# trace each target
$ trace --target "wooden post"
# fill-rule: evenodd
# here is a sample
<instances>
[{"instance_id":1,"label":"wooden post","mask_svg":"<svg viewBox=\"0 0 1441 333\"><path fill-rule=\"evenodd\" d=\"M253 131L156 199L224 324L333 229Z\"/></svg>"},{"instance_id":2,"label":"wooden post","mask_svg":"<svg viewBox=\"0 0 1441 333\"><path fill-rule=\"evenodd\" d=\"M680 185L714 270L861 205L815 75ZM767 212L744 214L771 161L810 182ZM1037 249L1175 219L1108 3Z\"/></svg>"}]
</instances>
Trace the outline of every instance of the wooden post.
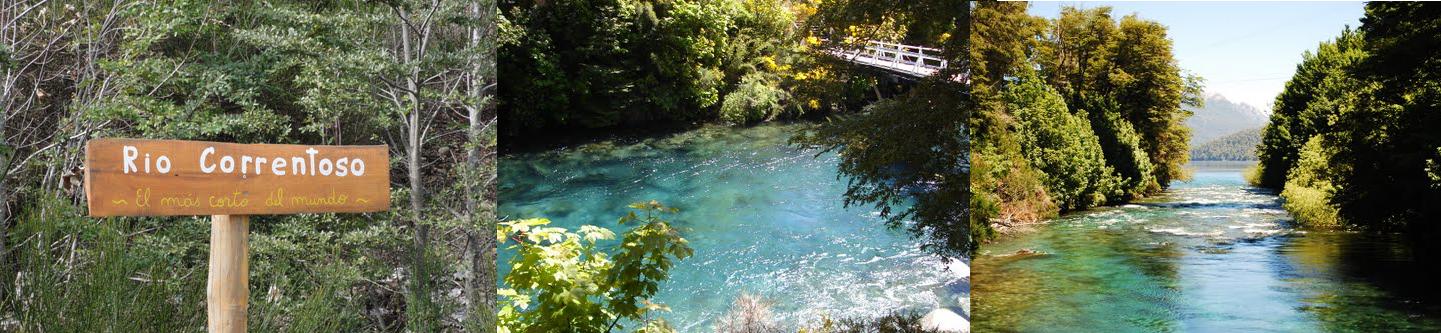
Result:
<instances>
[{"instance_id":1,"label":"wooden post","mask_svg":"<svg viewBox=\"0 0 1441 333\"><path fill-rule=\"evenodd\" d=\"M248 290L248 241L249 215L212 215L211 238L207 291L208 331L212 333L222 332L226 333L247 331Z\"/></svg>"}]
</instances>

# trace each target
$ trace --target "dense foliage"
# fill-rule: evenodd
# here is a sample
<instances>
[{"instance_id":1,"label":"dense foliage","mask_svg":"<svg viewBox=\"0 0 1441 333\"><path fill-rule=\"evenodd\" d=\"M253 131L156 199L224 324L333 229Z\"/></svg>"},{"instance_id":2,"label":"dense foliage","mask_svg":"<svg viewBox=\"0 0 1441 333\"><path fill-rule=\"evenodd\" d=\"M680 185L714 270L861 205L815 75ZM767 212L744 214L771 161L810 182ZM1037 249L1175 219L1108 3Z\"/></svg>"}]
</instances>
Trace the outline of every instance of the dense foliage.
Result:
<instances>
[{"instance_id":1,"label":"dense foliage","mask_svg":"<svg viewBox=\"0 0 1441 333\"><path fill-rule=\"evenodd\" d=\"M1043 183L1056 203L1063 210L1081 209L1104 203L1108 193L1112 193L1117 185L1112 178L1106 177L1112 173L1109 166L1105 165L1099 138L1091 128L1089 120L1084 109L1074 113L1067 109L1062 97L1035 77L1028 77L1006 88L1004 95L1005 107L1016 116L1016 135L1021 140L1020 151L1043 179Z\"/></svg>"},{"instance_id":2,"label":"dense foliage","mask_svg":"<svg viewBox=\"0 0 1441 333\"><path fill-rule=\"evenodd\" d=\"M1183 76L1171 51L1172 45L1163 25L1131 15L1116 19L1108 6L1090 9L1063 8L1060 16L1052 21L1027 14L1024 3L981 2L976 9L969 54L974 74L972 84L978 111L969 124L974 140L973 215L979 225L1032 222L1064 211L1129 200L1163 190L1171 181L1185 178L1184 163L1188 161L1189 131L1183 122L1191 113L1184 107L1201 105L1199 79Z\"/></svg>"},{"instance_id":3,"label":"dense foliage","mask_svg":"<svg viewBox=\"0 0 1441 333\"><path fill-rule=\"evenodd\" d=\"M578 233L555 227L546 227L551 221L544 219L531 219L499 223L497 237L502 242L514 239L508 249L516 252L511 261L512 271L506 275L500 294L504 299L499 311L499 332L607 332L624 328L634 323L636 332L673 332L664 320L650 316L651 312L669 310L665 305L651 302L650 298L659 290L659 283L666 279L675 261L684 259L694 254L686 240L660 214L676 213L675 209L652 202L629 205L634 211L620 219L621 224L634 222L639 225L624 233L613 255L600 251L602 242L615 239L614 231L589 225L581 227Z\"/></svg>"},{"instance_id":4,"label":"dense foliage","mask_svg":"<svg viewBox=\"0 0 1441 333\"><path fill-rule=\"evenodd\" d=\"M0 331L193 331L204 327L209 220L205 217L87 218L82 187L84 142L93 138L124 137L299 144L388 144L392 149L393 206L389 212L369 214L307 214L253 217L250 238L250 328L256 331L402 331L481 330L493 321L493 214L494 116L486 101L495 81L492 44L495 9L489 2L431 1L279 1L224 3L184 1L2 1L0 10L0 156L0 286Z\"/></svg>"},{"instance_id":5,"label":"dense foliage","mask_svg":"<svg viewBox=\"0 0 1441 333\"><path fill-rule=\"evenodd\" d=\"M1276 103L1271 120L1262 134L1260 186L1281 189L1288 208L1304 222L1324 225L1333 223L1356 228L1405 231L1414 236L1431 239L1441 234L1441 206L1441 181L1436 162L1441 158L1441 113L1435 112L1441 105L1441 29L1441 6L1428 3L1400 3L1374 2L1368 4L1359 31L1346 30L1334 41L1321 44L1316 52L1307 54Z\"/></svg>"},{"instance_id":6,"label":"dense foliage","mask_svg":"<svg viewBox=\"0 0 1441 333\"><path fill-rule=\"evenodd\" d=\"M499 88L503 135L527 140L562 129L614 129L620 126L669 125L719 121L738 125L817 111L858 107L875 83L874 77L848 75L834 59L818 56L825 36L806 28L845 2L761 0L728 0L712 1L565 0L559 1L507 1L502 3L502 43L499 55L501 75L513 79ZM900 35L891 25L874 25L892 40ZM872 26L853 26L856 31Z\"/></svg>"},{"instance_id":7,"label":"dense foliage","mask_svg":"<svg viewBox=\"0 0 1441 333\"><path fill-rule=\"evenodd\" d=\"M1192 160L1233 161L1257 161L1257 148L1261 142L1261 128L1252 128L1225 135L1208 142L1202 143L1191 148L1190 156Z\"/></svg>"},{"instance_id":8,"label":"dense foliage","mask_svg":"<svg viewBox=\"0 0 1441 333\"><path fill-rule=\"evenodd\" d=\"M1313 136L1333 130L1334 123L1330 120L1338 115L1340 107L1351 108L1355 101L1337 100L1355 85L1359 84L1346 72L1364 57L1363 38L1358 32L1348 29L1333 41L1322 43L1315 52L1307 52L1283 91L1277 96L1270 121L1262 132L1263 144L1258 151L1261 161L1261 186L1280 189L1299 157L1301 149Z\"/></svg>"}]
</instances>

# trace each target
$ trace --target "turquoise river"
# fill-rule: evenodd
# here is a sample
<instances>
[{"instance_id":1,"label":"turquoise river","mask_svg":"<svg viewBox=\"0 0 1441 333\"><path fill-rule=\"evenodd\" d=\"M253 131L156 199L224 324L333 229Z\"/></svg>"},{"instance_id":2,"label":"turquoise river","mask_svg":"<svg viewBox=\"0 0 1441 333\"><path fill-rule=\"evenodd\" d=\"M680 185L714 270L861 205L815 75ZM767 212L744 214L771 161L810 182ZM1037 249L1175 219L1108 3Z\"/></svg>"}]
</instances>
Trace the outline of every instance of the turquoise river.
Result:
<instances>
[{"instance_id":1,"label":"turquoise river","mask_svg":"<svg viewBox=\"0 0 1441 333\"><path fill-rule=\"evenodd\" d=\"M628 203L653 200L681 209L671 219L695 248L695 256L678 263L655 299L673 309L661 316L681 332L711 332L716 321L741 292L760 296L773 303L772 311L784 325L795 327L814 324L824 318L874 317L897 311L925 311L938 307L965 307L969 301L969 270L961 263L946 264L921 250L905 233L885 229L875 210L865 207L842 207L846 180L837 176L835 155L797 149L786 142L804 124L766 125L742 129L714 127L651 139L606 141L541 152L507 155L500 161L500 218L507 219L542 217L552 219L553 225L573 229L592 224L621 232L628 227L616 225L617 218L626 213ZM501 246L499 274L507 274L509 253Z\"/></svg>"},{"instance_id":2,"label":"turquoise river","mask_svg":"<svg viewBox=\"0 0 1441 333\"><path fill-rule=\"evenodd\" d=\"M1194 165L1194 181L1174 183L1167 193L1129 205L1096 209L1067 215L1028 231L1007 236L987 245L974 260L974 332L1014 331L1037 332L1137 332L1402 332L1441 330L1441 310L1434 296L1437 285L1430 263L1394 237L1332 231L1299 230L1281 207L1277 196L1244 185L1241 164Z\"/></svg>"}]
</instances>

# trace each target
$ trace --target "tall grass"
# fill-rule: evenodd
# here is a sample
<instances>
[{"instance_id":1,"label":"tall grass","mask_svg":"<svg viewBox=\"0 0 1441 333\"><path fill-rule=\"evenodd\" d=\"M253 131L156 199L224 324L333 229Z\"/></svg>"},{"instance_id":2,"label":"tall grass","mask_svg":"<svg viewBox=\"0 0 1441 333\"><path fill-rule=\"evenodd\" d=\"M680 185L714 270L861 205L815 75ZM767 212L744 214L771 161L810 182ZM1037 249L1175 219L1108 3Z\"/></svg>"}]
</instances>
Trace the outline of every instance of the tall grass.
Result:
<instances>
[{"instance_id":1,"label":"tall grass","mask_svg":"<svg viewBox=\"0 0 1441 333\"><path fill-rule=\"evenodd\" d=\"M23 210L13 231L16 271L4 277L13 290L6 292L3 307L6 312L13 312L21 332L129 332L158 331L179 332L204 330L204 271L177 270L132 249L130 239L136 234L127 224L115 219L94 220L85 218L67 203L49 200Z\"/></svg>"}]
</instances>

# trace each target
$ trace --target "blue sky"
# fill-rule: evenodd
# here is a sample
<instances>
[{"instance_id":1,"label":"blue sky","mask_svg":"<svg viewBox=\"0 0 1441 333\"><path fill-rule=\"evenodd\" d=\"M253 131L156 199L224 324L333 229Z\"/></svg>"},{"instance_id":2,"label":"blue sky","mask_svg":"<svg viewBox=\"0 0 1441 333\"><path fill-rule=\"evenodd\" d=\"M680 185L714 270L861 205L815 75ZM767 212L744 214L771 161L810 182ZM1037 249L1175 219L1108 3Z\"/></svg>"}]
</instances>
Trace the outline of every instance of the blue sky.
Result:
<instances>
[{"instance_id":1,"label":"blue sky","mask_svg":"<svg viewBox=\"0 0 1441 333\"><path fill-rule=\"evenodd\" d=\"M1085 2L1064 1L1060 2L1032 2L1029 12L1034 15L1055 19L1063 6L1087 8L1110 6L1116 18L1132 13L1167 26L1174 45L1175 54L1182 69L1205 78L1207 92L1220 94L1234 101L1239 101L1268 110L1301 59L1303 52L1315 49L1320 42L1334 39L1346 25L1356 29L1364 12L1363 2Z\"/></svg>"}]
</instances>

